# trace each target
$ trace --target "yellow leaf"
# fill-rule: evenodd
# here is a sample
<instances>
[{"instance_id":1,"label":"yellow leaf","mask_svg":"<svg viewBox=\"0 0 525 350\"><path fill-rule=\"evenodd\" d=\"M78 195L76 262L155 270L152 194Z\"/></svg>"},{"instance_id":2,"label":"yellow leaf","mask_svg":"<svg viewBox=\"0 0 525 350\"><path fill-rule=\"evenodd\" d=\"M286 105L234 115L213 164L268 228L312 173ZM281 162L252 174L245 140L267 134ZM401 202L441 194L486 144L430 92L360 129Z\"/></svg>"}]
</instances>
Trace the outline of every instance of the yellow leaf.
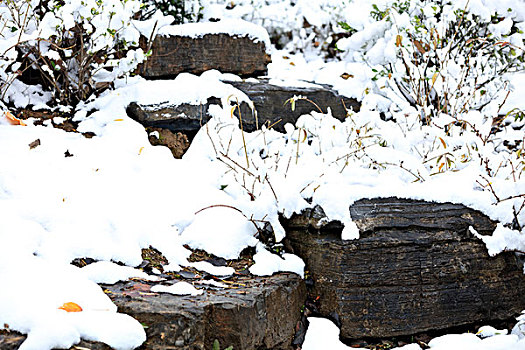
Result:
<instances>
[{"instance_id":1,"label":"yellow leaf","mask_svg":"<svg viewBox=\"0 0 525 350\"><path fill-rule=\"evenodd\" d=\"M439 73L435 72L432 78L432 85L434 85L437 78L438 74Z\"/></svg>"},{"instance_id":2,"label":"yellow leaf","mask_svg":"<svg viewBox=\"0 0 525 350\"><path fill-rule=\"evenodd\" d=\"M401 35L397 35L396 38L396 47L400 47L402 42L402 37Z\"/></svg>"},{"instance_id":3,"label":"yellow leaf","mask_svg":"<svg viewBox=\"0 0 525 350\"><path fill-rule=\"evenodd\" d=\"M123 119L121 118L117 118L119 119L114 119L114 121L123 121Z\"/></svg>"},{"instance_id":4,"label":"yellow leaf","mask_svg":"<svg viewBox=\"0 0 525 350\"><path fill-rule=\"evenodd\" d=\"M142 151L143 151L144 147L141 147L139 150L138 154L141 155Z\"/></svg>"}]
</instances>

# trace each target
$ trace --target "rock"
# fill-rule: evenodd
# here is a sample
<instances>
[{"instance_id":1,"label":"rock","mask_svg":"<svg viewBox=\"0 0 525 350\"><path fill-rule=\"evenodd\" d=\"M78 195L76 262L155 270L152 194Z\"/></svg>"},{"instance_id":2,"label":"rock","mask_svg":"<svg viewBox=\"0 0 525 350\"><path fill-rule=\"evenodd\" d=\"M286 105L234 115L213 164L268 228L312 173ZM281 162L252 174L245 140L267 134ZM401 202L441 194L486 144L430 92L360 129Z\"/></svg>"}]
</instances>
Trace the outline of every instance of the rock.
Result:
<instances>
[{"instance_id":1,"label":"rock","mask_svg":"<svg viewBox=\"0 0 525 350\"><path fill-rule=\"evenodd\" d=\"M27 336L17 332L13 331L0 331L0 349L5 350L16 350L20 347L27 337ZM92 350L111 350L112 348L104 343L91 341L85 341L83 340L74 346L69 349L72 350L87 349Z\"/></svg>"},{"instance_id":2,"label":"rock","mask_svg":"<svg viewBox=\"0 0 525 350\"><path fill-rule=\"evenodd\" d=\"M127 282L105 287L106 291L118 307L119 311L130 315L146 326L147 340L142 349L210 349L215 339L219 341L222 349L232 345L234 349L291 349L296 327L301 317L301 311L306 295L303 279L294 274L282 273L269 277L240 277L238 282L225 289L210 288L201 296L176 296L169 294L157 294L145 292L149 287L137 286L138 282Z\"/></svg>"},{"instance_id":3,"label":"rock","mask_svg":"<svg viewBox=\"0 0 525 350\"><path fill-rule=\"evenodd\" d=\"M390 337L413 334L431 330L440 330L476 322L487 322L506 319L515 316L525 308L525 278L522 265L518 261L514 253L503 253L491 258L483 242L468 232L469 224L483 234L490 234L495 227L495 223L479 212L458 204L429 202L392 198L361 200L350 206L350 213L360 230L360 240L340 240L340 232L322 229L314 229L322 213L318 210L308 212L306 218L294 217L289 221L283 223L287 229L287 246L304 259L313 283L308 289L310 298L319 298L319 312L326 317L335 312L341 319L341 338L354 339L369 337Z\"/></svg>"},{"instance_id":4,"label":"rock","mask_svg":"<svg viewBox=\"0 0 525 350\"><path fill-rule=\"evenodd\" d=\"M148 128L149 140L151 144L155 146L160 145L168 147L171 151L175 159L181 159L183 155L189 147L190 143L186 135L180 132L174 133L167 129L157 128Z\"/></svg>"},{"instance_id":5,"label":"rock","mask_svg":"<svg viewBox=\"0 0 525 350\"><path fill-rule=\"evenodd\" d=\"M151 293L149 284L134 281L122 282L104 287L105 291L118 307L118 311L129 314L144 325L147 335L147 340L139 349L145 350L204 349L211 349L214 341L218 339L221 350L231 345L235 349L251 350L278 349L291 350L297 327L301 319L301 309L306 298L306 292L303 280L297 275L290 273L282 273L267 277L240 277L228 284L229 288L209 288L201 296L178 296L160 293ZM0 330L0 350L17 350L27 337L17 332ZM85 348L93 350L108 350L112 348L102 343L83 340L71 349Z\"/></svg>"},{"instance_id":6,"label":"rock","mask_svg":"<svg viewBox=\"0 0 525 350\"><path fill-rule=\"evenodd\" d=\"M359 110L360 104L356 100L340 96L327 86L311 87L283 87L270 84L267 80L261 80L257 83L253 82L227 82L246 94L254 103L257 114L257 121L250 108L246 103L241 103L241 111L244 131L255 131L263 125L272 125L275 130L284 132L284 124L289 123L294 124L300 116L317 110L316 106L307 100L298 100L295 105L296 110L292 111L290 105L284 103L295 95L305 96L321 108L324 113L330 108L334 117L342 121L346 118L345 105L347 109ZM208 111L209 105L222 103L218 98L210 97L206 104L200 105L183 104L179 105L140 105L132 102L127 109L128 116L139 122L144 126L166 128L175 133L182 132L191 136L195 134L209 119Z\"/></svg>"},{"instance_id":7,"label":"rock","mask_svg":"<svg viewBox=\"0 0 525 350\"><path fill-rule=\"evenodd\" d=\"M266 52L265 44L261 41L257 42L247 37L232 36L224 34L207 34L199 38L194 38L183 36L157 36L152 43L152 55L138 69L138 74L148 79L164 79L173 78L181 72L186 72L198 74L211 69L215 69L225 73L232 73L244 77L265 75L267 71L267 65L271 62L271 58ZM145 38L141 38L141 46L147 50Z\"/></svg>"},{"instance_id":8,"label":"rock","mask_svg":"<svg viewBox=\"0 0 525 350\"><path fill-rule=\"evenodd\" d=\"M345 107L350 110L359 111L360 103L356 100L339 95L327 85L314 85L311 87L286 87L274 85L266 81L262 80L259 82L231 82L229 83L246 94L253 102L257 112L258 122L258 126L265 125L274 125L273 128L280 132L284 132L284 124L289 123L294 124L300 116L315 111L319 112L317 105L324 114L330 108L334 117L344 122L347 115L347 111ZM257 124L249 106L245 103L241 105L241 110L243 118L244 131L252 131L257 129ZM304 96L311 101L301 99L296 101L294 110L293 112L289 103L285 104L287 100L295 96Z\"/></svg>"}]
</instances>

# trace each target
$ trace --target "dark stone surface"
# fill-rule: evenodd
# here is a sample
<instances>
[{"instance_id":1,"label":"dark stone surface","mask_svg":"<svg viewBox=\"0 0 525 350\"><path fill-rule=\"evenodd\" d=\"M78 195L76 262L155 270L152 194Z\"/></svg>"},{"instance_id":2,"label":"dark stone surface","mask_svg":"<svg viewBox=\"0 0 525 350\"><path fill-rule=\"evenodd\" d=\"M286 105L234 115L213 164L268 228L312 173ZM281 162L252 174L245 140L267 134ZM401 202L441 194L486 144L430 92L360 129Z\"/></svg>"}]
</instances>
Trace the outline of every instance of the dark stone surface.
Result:
<instances>
[{"instance_id":1,"label":"dark stone surface","mask_svg":"<svg viewBox=\"0 0 525 350\"><path fill-rule=\"evenodd\" d=\"M360 239L346 241L340 240L340 232L315 228L323 215L320 209L309 212L306 218L295 217L284 223L288 230L286 244L304 259L313 282L308 291L311 298L319 298L319 312L326 317L336 312L341 322L341 337L349 339L368 337L388 337L413 334L430 330L439 330L472 323L502 320L518 315L525 307L525 278L522 267L514 253L503 253L491 258L483 242L468 233L468 226L472 225L481 233L488 234L495 228L495 224L481 213L459 205L447 203L442 204L392 198L359 201L350 207L351 214L361 232Z\"/></svg>"},{"instance_id":2,"label":"dark stone surface","mask_svg":"<svg viewBox=\"0 0 525 350\"><path fill-rule=\"evenodd\" d=\"M219 342L222 349L232 345L234 349L253 350L276 349L291 350L296 328L301 318L301 309L306 298L306 292L303 280L298 275L290 273L281 273L268 277L240 277L228 284L230 288L219 288L209 287L201 296L178 296L162 293L151 293L149 284L134 281L122 282L104 287L105 291L118 307L118 311L132 316L146 327L147 341L138 349L145 350L168 350L177 349L194 350L211 349L216 338ZM13 331L0 331L0 350L16 350L27 337ZM112 348L102 343L83 341L71 349L81 347L93 350L107 350Z\"/></svg>"},{"instance_id":3,"label":"dark stone surface","mask_svg":"<svg viewBox=\"0 0 525 350\"><path fill-rule=\"evenodd\" d=\"M27 337L27 336L14 331L0 331L0 350L16 350L20 347ZM86 341L83 340L77 344L70 349L71 350L87 349L92 350L111 350L112 348L105 344L100 342Z\"/></svg>"},{"instance_id":4,"label":"dark stone surface","mask_svg":"<svg viewBox=\"0 0 525 350\"><path fill-rule=\"evenodd\" d=\"M148 79L172 78L182 72L198 74L211 69L216 69L224 73L233 73L243 77L264 75L267 71L267 64L271 62L271 58L266 52L265 44L261 42L255 42L247 37L232 36L224 34L207 34L199 38L193 38L181 36L157 36L152 43L152 55L138 69L138 73ZM142 43L143 49L147 48L143 37Z\"/></svg>"},{"instance_id":5,"label":"dark stone surface","mask_svg":"<svg viewBox=\"0 0 525 350\"><path fill-rule=\"evenodd\" d=\"M112 299L118 307L119 311L130 315L146 326L147 341L140 349L211 349L213 343L216 338L224 349L230 345L235 349L291 349L296 327L301 317L300 311L306 297L304 282L298 275L286 273L282 273L269 277L242 277L230 288L222 289L210 288L201 296L178 296L135 291L146 290L142 287L136 288L137 282L128 282L106 287Z\"/></svg>"},{"instance_id":6,"label":"dark stone surface","mask_svg":"<svg viewBox=\"0 0 525 350\"><path fill-rule=\"evenodd\" d=\"M346 118L346 111L344 106L355 111L359 110L360 104L356 100L340 96L327 86L315 88L282 87L270 84L264 79L259 82L227 82L246 94L254 103L257 114L257 121L250 107L245 103L240 104L244 131L255 131L263 125L272 125L275 130L284 132L284 124L289 123L294 124L301 115L310 113L312 111L318 111L317 107L308 101L298 99L293 112L290 105L284 103L295 95L305 96L320 107L324 113L329 106L334 117L342 121ZM128 115L145 126L166 128L175 133L181 132L193 135L209 120L208 109L210 104L221 104L220 99L212 97L208 99L207 104L197 105L184 104L175 106L171 105L140 105L132 102L127 109ZM238 117L238 110L234 112Z\"/></svg>"}]
</instances>

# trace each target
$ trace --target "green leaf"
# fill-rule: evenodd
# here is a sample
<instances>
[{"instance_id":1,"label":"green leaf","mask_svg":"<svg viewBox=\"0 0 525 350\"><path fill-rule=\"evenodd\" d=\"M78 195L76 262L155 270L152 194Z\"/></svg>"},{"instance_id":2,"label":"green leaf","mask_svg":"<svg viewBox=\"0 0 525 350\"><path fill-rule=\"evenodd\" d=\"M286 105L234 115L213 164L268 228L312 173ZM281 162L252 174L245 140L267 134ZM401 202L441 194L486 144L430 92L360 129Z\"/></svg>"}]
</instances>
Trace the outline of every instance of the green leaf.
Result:
<instances>
[{"instance_id":1,"label":"green leaf","mask_svg":"<svg viewBox=\"0 0 525 350\"><path fill-rule=\"evenodd\" d=\"M338 25L343 29L347 31L353 30L353 28L349 25L348 24L348 23L341 21L337 23L339 24Z\"/></svg>"},{"instance_id":2,"label":"green leaf","mask_svg":"<svg viewBox=\"0 0 525 350\"><path fill-rule=\"evenodd\" d=\"M213 343L213 350L220 350L220 345L218 340L216 338Z\"/></svg>"}]
</instances>

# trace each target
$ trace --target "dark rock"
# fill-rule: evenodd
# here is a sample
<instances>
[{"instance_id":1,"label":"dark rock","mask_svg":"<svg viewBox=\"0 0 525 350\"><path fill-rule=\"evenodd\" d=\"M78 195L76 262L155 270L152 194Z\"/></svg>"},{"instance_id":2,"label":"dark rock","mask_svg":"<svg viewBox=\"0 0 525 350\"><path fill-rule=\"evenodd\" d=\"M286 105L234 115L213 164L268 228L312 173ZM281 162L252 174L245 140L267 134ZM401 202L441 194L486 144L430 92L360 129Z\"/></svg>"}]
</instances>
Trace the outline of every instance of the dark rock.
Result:
<instances>
[{"instance_id":1,"label":"dark rock","mask_svg":"<svg viewBox=\"0 0 525 350\"><path fill-rule=\"evenodd\" d=\"M284 124L289 123L294 124L300 116L318 110L316 106L307 100L297 100L295 104L295 110L291 111L291 105L284 103L295 95L307 97L325 112L330 108L334 117L342 121L346 118L347 113L345 107L355 111L359 110L360 104L356 100L340 96L327 86L305 88L293 87L284 87L273 85L264 80L257 82L228 82L246 94L253 102L257 115L257 119L249 106L243 102L240 107L243 123L243 130L249 132L260 129L262 125L271 126L277 131L284 132ZM140 105L132 102L127 109L128 116L139 122L144 126L166 128L175 133L182 132L193 136L209 119L208 111L209 105L222 103L218 98L210 97L206 104L200 105L183 104L179 105ZM237 108L234 113L239 116Z\"/></svg>"},{"instance_id":2,"label":"dark rock","mask_svg":"<svg viewBox=\"0 0 525 350\"><path fill-rule=\"evenodd\" d=\"M287 123L295 124L298 118L313 111L319 112L318 106L324 114L330 108L334 117L344 122L347 115L347 110L351 108L355 111L359 111L360 107L360 103L353 99L339 95L327 85L319 85L319 87L284 87L270 84L269 82L262 80L259 82L228 82L232 85L243 92L253 101L257 114L257 122L253 115L249 106L245 103L241 104L241 109L243 120L243 126L245 131L255 131L263 125L269 126L273 124L273 129L284 133L284 125ZM295 108L292 112L291 105L285 102L295 96L302 96L308 98L308 100L300 99L295 101Z\"/></svg>"},{"instance_id":3,"label":"dark rock","mask_svg":"<svg viewBox=\"0 0 525 350\"><path fill-rule=\"evenodd\" d=\"M21 334L17 332L11 331L0 330L0 349L5 350L17 350L20 346L25 340L26 336Z\"/></svg>"},{"instance_id":4,"label":"dark rock","mask_svg":"<svg viewBox=\"0 0 525 350\"><path fill-rule=\"evenodd\" d=\"M5 350L16 350L20 347L27 337L26 335L13 331L0 331L0 349ZM85 349L94 350L111 350L112 348L105 344L100 342L86 341L83 340L71 348L71 350Z\"/></svg>"},{"instance_id":5,"label":"dark rock","mask_svg":"<svg viewBox=\"0 0 525 350\"><path fill-rule=\"evenodd\" d=\"M480 233L489 234L496 224L479 212L460 205L448 203L432 203L421 201L388 198L358 201L350 207L350 212L361 232L361 239L342 241L339 233L315 231L308 218L291 219L287 234L287 242L304 261L314 284L307 289L311 300L318 300L317 311L326 318L336 311L341 321L341 337L348 339L371 337L388 337L413 334L430 330L439 330L472 323L502 320L515 316L525 307L525 278L522 265L518 262L514 253L503 253L490 258L484 243L469 233L468 226L472 224ZM300 221L307 225L299 228Z\"/></svg>"},{"instance_id":6,"label":"dark rock","mask_svg":"<svg viewBox=\"0 0 525 350\"><path fill-rule=\"evenodd\" d=\"M187 72L198 74L211 69L215 69L225 73L232 73L244 77L265 75L267 71L267 65L271 62L271 58L266 52L266 48L263 42L255 42L247 37L232 36L224 34L207 34L199 38L193 38L182 36L157 36L152 43L152 55L138 69L138 73L142 76L149 79L172 78L182 72ZM145 41L142 37L141 46L146 49Z\"/></svg>"},{"instance_id":7,"label":"dark rock","mask_svg":"<svg viewBox=\"0 0 525 350\"><path fill-rule=\"evenodd\" d=\"M106 287L107 291L121 312L127 313L146 326L147 342L140 348L147 349L210 349L216 338L221 345L221 349L232 345L234 349L291 349L297 323L301 317L301 308L306 297L304 283L300 277L293 274L282 273L269 277L261 277L239 278L238 284L233 284L232 288L220 289L210 288L201 296L176 296L168 294L149 294L143 286L137 286L137 282L124 282Z\"/></svg>"}]
</instances>

